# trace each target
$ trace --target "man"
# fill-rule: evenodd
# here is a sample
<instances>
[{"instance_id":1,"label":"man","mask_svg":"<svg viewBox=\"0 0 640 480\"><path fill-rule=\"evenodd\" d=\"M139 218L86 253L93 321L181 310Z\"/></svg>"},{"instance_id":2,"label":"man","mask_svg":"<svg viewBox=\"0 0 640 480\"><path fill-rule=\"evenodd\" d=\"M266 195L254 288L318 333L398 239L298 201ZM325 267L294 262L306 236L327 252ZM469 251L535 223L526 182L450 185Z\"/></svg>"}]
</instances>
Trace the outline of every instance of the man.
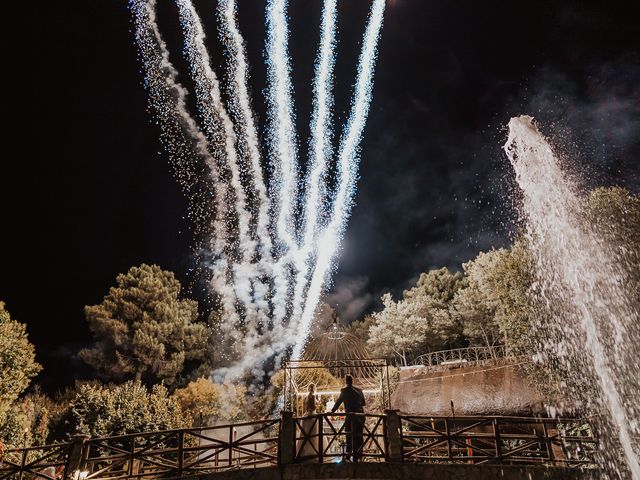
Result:
<instances>
[{"instance_id":1,"label":"man","mask_svg":"<svg viewBox=\"0 0 640 480\"><path fill-rule=\"evenodd\" d=\"M357 462L362 456L362 452L364 417L359 415L353 415L353 413L364 413L365 399L362 390L353 385L353 379L351 375L347 375L345 378L346 387L342 388L339 396L331 410L333 414L344 402L345 411L347 414L345 421L345 428L347 443L347 456L351 455L353 462Z\"/></svg>"}]
</instances>

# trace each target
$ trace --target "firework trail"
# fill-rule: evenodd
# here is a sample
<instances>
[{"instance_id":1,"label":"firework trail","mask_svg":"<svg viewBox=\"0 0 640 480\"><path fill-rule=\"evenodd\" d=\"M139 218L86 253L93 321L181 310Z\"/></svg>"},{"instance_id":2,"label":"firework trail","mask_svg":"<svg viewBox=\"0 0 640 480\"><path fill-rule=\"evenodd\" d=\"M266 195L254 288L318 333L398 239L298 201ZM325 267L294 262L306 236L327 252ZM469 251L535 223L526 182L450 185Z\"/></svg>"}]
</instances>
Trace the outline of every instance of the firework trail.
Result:
<instances>
[{"instance_id":1,"label":"firework trail","mask_svg":"<svg viewBox=\"0 0 640 480\"><path fill-rule=\"evenodd\" d=\"M221 38L226 51L229 64L228 72L230 78L228 90L230 110L233 115L238 134L238 149L248 166L253 183L257 205L256 236L260 244L261 261L260 266L262 270L269 269L272 259L272 250L271 235L269 229L269 214L270 204L263 176L258 133L251 105L248 83L248 68L244 41L237 24L236 13L237 8L235 0L220 0L217 11L221 27ZM263 312L268 311L268 305L266 301L268 290L264 284L256 284L254 293L257 306Z\"/></svg>"},{"instance_id":2,"label":"firework trail","mask_svg":"<svg viewBox=\"0 0 640 480\"><path fill-rule=\"evenodd\" d=\"M243 304L246 311L245 317L248 322L254 321L257 314L252 295L252 280L255 280L255 268L251 263L256 251L256 243L251 237L250 230L251 214L246 207L246 195L241 180L241 170L236 151L236 138L233 123L227 113L221 97L219 81L211 66L205 42L206 37L199 17L191 0L175 0L178 6L180 21L184 34L185 46L184 50L195 85L197 104L209 142L215 152L224 152L220 159L220 163L229 165L230 179L238 222L238 246L242 261L233 265L234 285L237 297Z\"/></svg>"},{"instance_id":3,"label":"firework trail","mask_svg":"<svg viewBox=\"0 0 640 480\"><path fill-rule=\"evenodd\" d=\"M267 70L269 85L267 97L269 105L269 129L271 152L271 160L274 170L272 190L277 202L276 212L275 229L283 251L279 261L274 264L274 272L275 282L273 322L278 324L285 318L287 311L287 297L289 282L287 265L298 248L295 233L295 205L297 197L297 153L292 102L292 88L290 80L290 68L287 48L288 38L288 29L286 12L287 0L269 0L266 7L267 45Z\"/></svg>"},{"instance_id":4,"label":"firework trail","mask_svg":"<svg viewBox=\"0 0 640 480\"><path fill-rule=\"evenodd\" d=\"M318 221L322 215L325 203L326 189L324 184L327 164L332 155L332 145L331 112L333 105L332 88L333 84L332 79L335 60L334 56L336 27L337 0L325 0L323 7L320 37L320 43L315 68L315 75L313 89L313 110L311 122L310 165L306 180L306 194L304 204L304 228L301 248L296 257L296 264L298 271L295 283L292 318L294 322L298 321L302 312L304 291L307 285L308 280L310 257L313 253Z\"/></svg>"},{"instance_id":5,"label":"firework trail","mask_svg":"<svg viewBox=\"0 0 640 480\"><path fill-rule=\"evenodd\" d=\"M269 89L268 98L270 109L269 116L272 150L272 159L275 169L278 207L276 228L277 233L289 249L294 250L296 246L294 214L294 203L297 196L297 160L296 137L294 127L294 116L292 106L292 88L290 80L290 68L287 48L288 38L288 29L286 12L287 0L269 0L267 7L267 48Z\"/></svg>"},{"instance_id":6,"label":"firework trail","mask_svg":"<svg viewBox=\"0 0 640 480\"><path fill-rule=\"evenodd\" d=\"M136 42L143 67L145 87L149 93L151 106L155 112L161 129L161 140L171 159L179 167L186 167L179 174L179 181L185 190L190 190L197 182L197 172L188 163L194 153L205 162L208 168L215 201L214 216L211 227L213 234L210 247L214 260L211 266L212 274L212 286L221 297L221 306L225 315L232 320L239 318L235 308L235 297L232 286L227 281L229 267L225 258L229 235L228 220L224 215L221 208L228 196L228 187L218 164L209 152L206 139L189 113L186 106L187 91L177 80L178 73L169 60L169 52L159 30L156 19L156 0L131 0L129 4L134 20ZM196 210L195 215L203 213Z\"/></svg>"},{"instance_id":7,"label":"firework trail","mask_svg":"<svg viewBox=\"0 0 640 480\"><path fill-rule=\"evenodd\" d=\"M267 93L269 158L274 171L268 191L262 170L258 128L251 107L245 46L237 24L236 0L220 0L217 9L221 37L228 61L229 115L222 99L219 81L210 63L204 30L192 0L176 0L185 41L184 51L195 86L197 108L203 125L204 135L187 110L185 99L187 92L177 81L177 72L169 61L169 53L157 26L155 14L156 0L130 0L147 88L162 129L162 142L170 155L180 182L190 196L197 225L213 215L209 226L212 279L211 287L221 298L220 333L234 340L235 353L242 354L227 367L218 369L214 374L217 379L234 380L249 374L261 378L266 361L276 367L293 345L292 357L300 357L324 285L327 279L352 206L359 160L359 146L371 99L372 78L385 1L374 0L363 40L350 114L341 137L337 155L337 184L329 202L326 174L328 162L333 157L331 120L337 0L324 0L313 88L313 110L310 124L309 165L305 179L304 199L298 199L298 158L288 52L287 0L268 0L266 9L268 89ZM194 154L206 164L207 175L203 176L192 159ZM236 310L238 300L242 306L240 316Z\"/></svg>"},{"instance_id":8,"label":"firework trail","mask_svg":"<svg viewBox=\"0 0 640 480\"><path fill-rule=\"evenodd\" d=\"M338 187L331 208L331 216L328 224L320 234L317 247L318 251L316 263L307 295L304 310L297 329L296 340L292 353L292 358L299 358L306 342L309 328L319 301L326 278L332 267L334 257L343 234L352 205L355 190L359 160L359 145L369 109L372 92L372 82L378 43L382 23L385 4L385 0L374 0L364 36L363 46L359 60L357 81L349 119L340 141L338 157Z\"/></svg>"}]
</instances>

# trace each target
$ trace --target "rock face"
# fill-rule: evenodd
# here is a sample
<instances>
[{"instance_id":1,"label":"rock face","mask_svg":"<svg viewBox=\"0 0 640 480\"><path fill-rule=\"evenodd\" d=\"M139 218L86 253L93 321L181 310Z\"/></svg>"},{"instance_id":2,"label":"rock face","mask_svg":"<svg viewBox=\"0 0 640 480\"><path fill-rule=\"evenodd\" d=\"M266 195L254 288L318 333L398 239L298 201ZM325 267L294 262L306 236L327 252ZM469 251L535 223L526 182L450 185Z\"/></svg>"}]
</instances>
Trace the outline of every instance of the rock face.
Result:
<instances>
[{"instance_id":1,"label":"rock face","mask_svg":"<svg viewBox=\"0 0 640 480\"><path fill-rule=\"evenodd\" d=\"M467 366L463 364L453 365L439 365L436 370L432 367L406 367L401 370L400 383L391 397L391 407L405 414L439 416L452 416L451 402L453 401L455 415L537 415L548 416L543 404L544 399L541 393L535 389L519 369L512 362L499 365L481 365Z\"/></svg>"}]
</instances>

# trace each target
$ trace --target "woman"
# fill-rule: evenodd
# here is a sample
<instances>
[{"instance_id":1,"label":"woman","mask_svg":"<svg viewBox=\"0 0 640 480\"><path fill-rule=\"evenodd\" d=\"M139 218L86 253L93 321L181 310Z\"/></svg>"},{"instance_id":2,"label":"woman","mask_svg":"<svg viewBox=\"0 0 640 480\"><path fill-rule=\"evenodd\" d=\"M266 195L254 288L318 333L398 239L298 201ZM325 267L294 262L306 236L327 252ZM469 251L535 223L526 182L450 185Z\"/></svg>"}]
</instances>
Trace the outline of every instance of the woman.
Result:
<instances>
[{"instance_id":1,"label":"woman","mask_svg":"<svg viewBox=\"0 0 640 480\"><path fill-rule=\"evenodd\" d=\"M301 423L301 428L303 433L302 438L298 440L297 450L300 459L306 459L313 462L319 456L318 447L318 417L315 416L318 403L318 400L315 394L315 386L312 382L308 387L308 394L305 398L304 404L305 410L304 418Z\"/></svg>"}]
</instances>

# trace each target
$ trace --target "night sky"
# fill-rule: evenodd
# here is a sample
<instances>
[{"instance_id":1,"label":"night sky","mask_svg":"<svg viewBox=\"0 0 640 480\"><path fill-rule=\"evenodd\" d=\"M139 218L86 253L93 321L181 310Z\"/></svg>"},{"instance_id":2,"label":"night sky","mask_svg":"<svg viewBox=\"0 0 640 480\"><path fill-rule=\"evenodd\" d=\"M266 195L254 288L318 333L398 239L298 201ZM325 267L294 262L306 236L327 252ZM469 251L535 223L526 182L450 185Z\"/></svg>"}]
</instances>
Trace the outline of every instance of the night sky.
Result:
<instances>
[{"instance_id":1,"label":"night sky","mask_svg":"<svg viewBox=\"0 0 640 480\"><path fill-rule=\"evenodd\" d=\"M329 300L347 322L376 308L383 291L399 295L422 271L441 266L457 269L480 251L507 244L517 224L512 199L513 179L501 146L507 137L504 127L512 115L533 114L587 186L619 184L640 192L640 16L625 2L519 2L420 0L388 0L377 64L373 102L362 145L361 179ZM185 199L172 175L148 109L126 1L109 0L61 2L31 2L13 23L23 31L10 47L18 54L5 94L14 105L4 116L11 126L5 137L5 158L2 164L2 235L0 296L15 319L28 324L29 336L45 369L39 380L48 390L91 374L74 355L90 341L82 310L84 305L99 303L117 274L145 261L173 271L197 297L199 280L190 276L192 240ZM321 6L319 0L290 0L290 43L300 148L306 153L311 84ZM340 0L336 84L336 117L340 126L348 108L356 61L369 4L366 0ZM256 0L240 0L239 21L248 46L255 110L265 128L264 3ZM181 40L173 1L158 0L160 24L185 85L191 88L180 52ZM217 71L224 58L215 32L214 1L197 1Z\"/></svg>"}]
</instances>

